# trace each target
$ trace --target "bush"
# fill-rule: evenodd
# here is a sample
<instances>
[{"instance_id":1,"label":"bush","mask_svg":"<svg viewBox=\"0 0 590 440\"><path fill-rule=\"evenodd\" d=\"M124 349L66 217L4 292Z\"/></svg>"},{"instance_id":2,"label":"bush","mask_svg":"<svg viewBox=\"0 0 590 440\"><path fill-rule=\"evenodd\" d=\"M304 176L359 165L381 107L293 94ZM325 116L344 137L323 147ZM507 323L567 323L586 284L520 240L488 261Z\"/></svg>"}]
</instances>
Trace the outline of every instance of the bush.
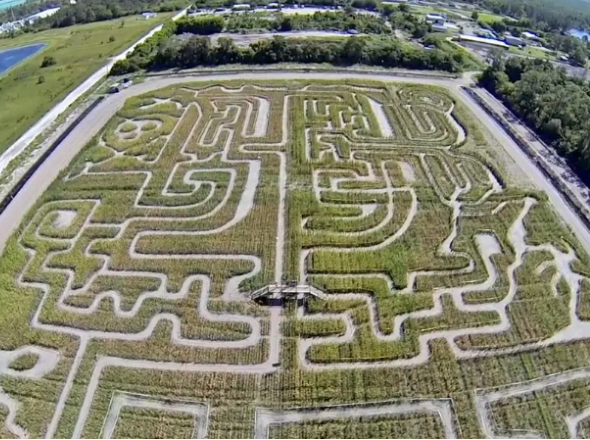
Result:
<instances>
[{"instance_id":1,"label":"bush","mask_svg":"<svg viewBox=\"0 0 590 440\"><path fill-rule=\"evenodd\" d=\"M139 66L127 59L123 59L116 62L111 69L112 70L108 73L113 76L124 75L129 73L133 73L140 70Z\"/></svg>"},{"instance_id":2,"label":"bush","mask_svg":"<svg viewBox=\"0 0 590 440\"><path fill-rule=\"evenodd\" d=\"M222 32L225 26L225 20L219 16L208 16L204 17L189 18L188 17L178 20L176 32L179 34L184 33L190 33L200 35L209 35Z\"/></svg>"},{"instance_id":3,"label":"bush","mask_svg":"<svg viewBox=\"0 0 590 440\"><path fill-rule=\"evenodd\" d=\"M56 61L54 57L50 56L45 56L43 59L40 67L43 68L49 67L55 65L56 63Z\"/></svg>"},{"instance_id":4,"label":"bush","mask_svg":"<svg viewBox=\"0 0 590 440\"><path fill-rule=\"evenodd\" d=\"M45 77L42 75L38 77L37 84L43 84L45 81Z\"/></svg>"}]
</instances>

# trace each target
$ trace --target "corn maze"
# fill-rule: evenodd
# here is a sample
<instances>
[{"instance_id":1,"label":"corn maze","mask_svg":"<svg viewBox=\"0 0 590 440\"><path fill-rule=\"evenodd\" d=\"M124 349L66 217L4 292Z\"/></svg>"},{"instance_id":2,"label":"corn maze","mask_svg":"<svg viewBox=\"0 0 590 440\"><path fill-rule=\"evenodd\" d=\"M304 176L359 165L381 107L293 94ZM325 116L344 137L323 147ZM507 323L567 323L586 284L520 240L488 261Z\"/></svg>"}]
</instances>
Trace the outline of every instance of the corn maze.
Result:
<instances>
[{"instance_id":1,"label":"corn maze","mask_svg":"<svg viewBox=\"0 0 590 440\"><path fill-rule=\"evenodd\" d=\"M130 98L41 197L8 242L1 260L0 406L3 437L134 438L441 438L515 436L590 437L590 259L543 195L507 171L506 158L454 95L442 88L421 85L371 82L268 82L186 83ZM316 287L321 296L269 306L252 301L247 294L268 285L293 282Z\"/></svg>"}]
</instances>

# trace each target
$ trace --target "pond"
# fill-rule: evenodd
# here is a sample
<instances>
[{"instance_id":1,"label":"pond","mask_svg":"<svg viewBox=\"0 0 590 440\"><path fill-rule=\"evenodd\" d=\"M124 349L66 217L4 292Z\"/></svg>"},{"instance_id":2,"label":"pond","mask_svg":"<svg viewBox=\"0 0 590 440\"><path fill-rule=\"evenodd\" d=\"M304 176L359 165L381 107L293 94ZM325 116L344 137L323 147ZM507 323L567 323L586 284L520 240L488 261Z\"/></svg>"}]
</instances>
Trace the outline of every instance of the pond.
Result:
<instances>
[{"instance_id":1,"label":"pond","mask_svg":"<svg viewBox=\"0 0 590 440\"><path fill-rule=\"evenodd\" d=\"M12 67L30 57L38 52L46 46L45 42L36 44L18 47L0 51L0 75Z\"/></svg>"},{"instance_id":2,"label":"pond","mask_svg":"<svg viewBox=\"0 0 590 440\"><path fill-rule=\"evenodd\" d=\"M581 39L585 36L590 39L590 34L588 31L580 29L570 29L567 33L570 35L575 37Z\"/></svg>"},{"instance_id":3,"label":"pond","mask_svg":"<svg viewBox=\"0 0 590 440\"><path fill-rule=\"evenodd\" d=\"M0 0L0 10L6 9L17 6L26 2L28 0Z\"/></svg>"}]
</instances>

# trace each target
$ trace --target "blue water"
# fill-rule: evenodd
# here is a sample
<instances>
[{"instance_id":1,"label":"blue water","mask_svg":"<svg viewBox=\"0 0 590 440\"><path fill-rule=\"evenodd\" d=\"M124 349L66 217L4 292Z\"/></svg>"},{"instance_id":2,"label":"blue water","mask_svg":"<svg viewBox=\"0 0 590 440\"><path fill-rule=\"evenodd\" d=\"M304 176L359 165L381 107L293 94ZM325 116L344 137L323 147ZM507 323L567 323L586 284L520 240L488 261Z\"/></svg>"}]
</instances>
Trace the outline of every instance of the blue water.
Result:
<instances>
[{"instance_id":1,"label":"blue water","mask_svg":"<svg viewBox=\"0 0 590 440\"><path fill-rule=\"evenodd\" d=\"M580 29L570 29L567 33L577 38L581 39L585 36L587 36L589 40L590 38L590 32Z\"/></svg>"},{"instance_id":2,"label":"blue water","mask_svg":"<svg viewBox=\"0 0 590 440\"><path fill-rule=\"evenodd\" d=\"M6 9L17 6L26 2L28 0L0 0L0 10Z\"/></svg>"},{"instance_id":3,"label":"blue water","mask_svg":"<svg viewBox=\"0 0 590 440\"><path fill-rule=\"evenodd\" d=\"M30 57L45 47L45 42L36 44L9 49L0 52L0 75L6 71L12 67Z\"/></svg>"}]
</instances>

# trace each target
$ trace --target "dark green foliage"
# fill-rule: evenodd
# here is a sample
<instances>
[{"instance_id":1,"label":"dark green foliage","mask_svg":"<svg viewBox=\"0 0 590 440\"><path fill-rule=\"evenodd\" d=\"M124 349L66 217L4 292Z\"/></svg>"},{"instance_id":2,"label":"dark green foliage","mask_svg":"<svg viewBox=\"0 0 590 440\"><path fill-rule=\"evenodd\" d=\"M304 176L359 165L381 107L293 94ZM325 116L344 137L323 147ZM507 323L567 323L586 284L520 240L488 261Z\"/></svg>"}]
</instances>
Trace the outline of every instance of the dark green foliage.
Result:
<instances>
[{"instance_id":1,"label":"dark green foliage","mask_svg":"<svg viewBox=\"0 0 590 440\"><path fill-rule=\"evenodd\" d=\"M568 77L563 69L556 69L551 63L538 60L532 60L516 57L506 60L496 57L490 66L481 75L480 84L501 99L520 117L561 154L569 158L581 174L586 174L590 167L590 88L586 83Z\"/></svg>"},{"instance_id":2,"label":"dark green foliage","mask_svg":"<svg viewBox=\"0 0 590 440\"><path fill-rule=\"evenodd\" d=\"M393 38L373 36L351 37L344 39L325 39L311 38L299 39L277 36L271 39L257 41L244 48L236 46L230 38L220 39L218 45L212 46L208 38L196 36L182 41L168 38L178 30L176 23L170 23L161 31L149 39L132 53L128 61L120 61L114 66L112 74L122 74L134 71L138 68L163 69L178 67L189 68L204 65L218 65L230 63L253 64L269 64L283 62L310 63L327 63L338 65L362 64L415 69L433 69L454 72L460 71L466 62L464 54L451 45L442 42L433 50L426 51Z\"/></svg>"},{"instance_id":3,"label":"dark green foliage","mask_svg":"<svg viewBox=\"0 0 590 440\"><path fill-rule=\"evenodd\" d=\"M40 67L43 68L49 67L55 65L56 63L56 61L54 57L50 56L45 56L43 59Z\"/></svg>"},{"instance_id":4,"label":"dark green foliage","mask_svg":"<svg viewBox=\"0 0 590 440\"><path fill-rule=\"evenodd\" d=\"M225 20L220 16L205 16L201 17L184 17L177 22L177 28L176 32L179 34L186 33L190 33L200 35L209 35L221 32L225 26Z\"/></svg>"}]
</instances>

